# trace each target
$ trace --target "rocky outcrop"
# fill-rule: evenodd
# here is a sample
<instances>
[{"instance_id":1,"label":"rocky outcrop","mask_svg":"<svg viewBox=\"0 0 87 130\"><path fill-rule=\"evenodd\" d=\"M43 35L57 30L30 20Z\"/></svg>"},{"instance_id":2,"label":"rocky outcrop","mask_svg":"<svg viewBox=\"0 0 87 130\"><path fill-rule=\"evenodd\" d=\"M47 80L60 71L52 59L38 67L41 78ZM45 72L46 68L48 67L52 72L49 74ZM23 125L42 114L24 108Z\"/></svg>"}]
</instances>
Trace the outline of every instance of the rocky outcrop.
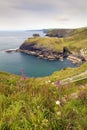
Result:
<instances>
[{"instance_id":1,"label":"rocky outcrop","mask_svg":"<svg viewBox=\"0 0 87 130\"><path fill-rule=\"evenodd\" d=\"M40 58L52 60L54 60L58 59L62 56L64 56L62 54L64 53L60 52L59 52L48 49L44 47L37 47L36 48L35 43L29 44L25 44L25 43L21 45L19 49L20 52L23 52L29 54L34 55Z\"/></svg>"},{"instance_id":2,"label":"rocky outcrop","mask_svg":"<svg viewBox=\"0 0 87 130\"><path fill-rule=\"evenodd\" d=\"M40 37L40 35L36 33L37 34L33 34L33 37Z\"/></svg>"},{"instance_id":3,"label":"rocky outcrop","mask_svg":"<svg viewBox=\"0 0 87 130\"><path fill-rule=\"evenodd\" d=\"M73 54L70 55L66 58L76 64L77 63L82 62L82 59L76 55L71 55Z\"/></svg>"},{"instance_id":4,"label":"rocky outcrop","mask_svg":"<svg viewBox=\"0 0 87 130\"><path fill-rule=\"evenodd\" d=\"M64 58L70 55L71 54L72 54L67 47L63 47L63 58Z\"/></svg>"},{"instance_id":5,"label":"rocky outcrop","mask_svg":"<svg viewBox=\"0 0 87 130\"><path fill-rule=\"evenodd\" d=\"M20 46L19 51L22 52L29 54L34 55L40 58L51 60L61 59L61 57L64 58L68 56L68 55L72 53L65 47L64 47L62 52L54 51L54 50L43 47L37 47L35 43L30 44L24 43Z\"/></svg>"},{"instance_id":6,"label":"rocky outcrop","mask_svg":"<svg viewBox=\"0 0 87 130\"><path fill-rule=\"evenodd\" d=\"M17 52L18 49L7 49L9 50L5 50L5 52L9 53L13 52Z\"/></svg>"}]
</instances>

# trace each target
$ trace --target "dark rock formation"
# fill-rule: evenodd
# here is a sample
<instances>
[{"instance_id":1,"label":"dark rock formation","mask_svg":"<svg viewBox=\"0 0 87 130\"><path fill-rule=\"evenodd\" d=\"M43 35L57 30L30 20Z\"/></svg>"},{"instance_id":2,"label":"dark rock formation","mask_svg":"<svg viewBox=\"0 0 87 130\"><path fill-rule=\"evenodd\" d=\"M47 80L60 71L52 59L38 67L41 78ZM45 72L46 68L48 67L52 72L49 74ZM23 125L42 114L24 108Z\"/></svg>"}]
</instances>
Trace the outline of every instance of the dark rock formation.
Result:
<instances>
[{"instance_id":1,"label":"dark rock formation","mask_svg":"<svg viewBox=\"0 0 87 130\"><path fill-rule=\"evenodd\" d=\"M54 50L43 47L37 47L35 43L27 44L28 43L24 43L20 46L19 51L29 54L37 56L40 58L52 60L60 59L61 57L64 58L68 56L70 54L72 53L67 49L69 48L65 47L64 47L62 52L54 51Z\"/></svg>"},{"instance_id":2,"label":"dark rock formation","mask_svg":"<svg viewBox=\"0 0 87 130\"><path fill-rule=\"evenodd\" d=\"M67 47L64 47L63 50L63 56L64 58L71 54L72 54Z\"/></svg>"},{"instance_id":3,"label":"dark rock formation","mask_svg":"<svg viewBox=\"0 0 87 130\"><path fill-rule=\"evenodd\" d=\"M36 47L36 44L35 43L29 44L25 44L25 43L21 45L19 49L19 51L29 54L31 54L39 57L40 58L52 60L54 60L58 59L63 56L62 53L63 52L59 52L49 49L48 49L44 47Z\"/></svg>"},{"instance_id":4,"label":"dark rock formation","mask_svg":"<svg viewBox=\"0 0 87 130\"><path fill-rule=\"evenodd\" d=\"M33 34L33 37L40 37L40 35L38 34Z\"/></svg>"},{"instance_id":5,"label":"dark rock formation","mask_svg":"<svg viewBox=\"0 0 87 130\"><path fill-rule=\"evenodd\" d=\"M20 49L25 50L30 50L31 51L37 49L33 46L35 46L35 43L29 44L23 43L20 47Z\"/></svg>"},{"instance_id":6,"label":"dark rock formation","mask_svg":"<svg viewBox=\"0 0 87 130\"><path fill-rule=\"evenodd\" d=\"M61 59L59 60L63 61L63 58L67 58L67 59L72 61L72 62L76 64L77 63L81 63L83 60L83 62L87 60L84 59L84 57L77 55L73 55L69 50L67 47L63 47L63 48L62 52L54 51L54 50L43 47L37 47L35 43L32 43L30 44L25 43L21 45L18 51L21 52L36 56L43 59L54 60Z\"/></svg>"}]
</instances>

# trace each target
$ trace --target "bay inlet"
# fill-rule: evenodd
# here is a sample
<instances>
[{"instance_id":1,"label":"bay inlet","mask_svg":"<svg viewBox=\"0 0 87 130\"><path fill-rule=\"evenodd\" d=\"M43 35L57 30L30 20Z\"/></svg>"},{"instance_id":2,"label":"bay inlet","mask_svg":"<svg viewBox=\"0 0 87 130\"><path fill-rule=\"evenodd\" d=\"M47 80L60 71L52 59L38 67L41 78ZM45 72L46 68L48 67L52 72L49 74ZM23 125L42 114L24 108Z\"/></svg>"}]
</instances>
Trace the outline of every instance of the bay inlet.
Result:
<instances>
[{"instance_id":1,"label":"bay inlet","mask_svg":"<svg viewBox=\"0 0 87 130\"><path fill-rule=\"evenodd\" d=\"M51 61L43 59L41 59L37 57L30 55L18 52L6 53L5 50L12 49L14 49L19 48L19 47L24 41L25 40L30 37L35 33L39 33L42 36L44 36L44 33L41 31L4 31L2 32L1 30L0 35L0 71L4 71L15 74L21 75L20 69L21 70L23 68L25 72L26 75L30 77L41 77L50 75L54 72L62 69L68 67L73 67L77 66L75 65L70 61L66 59L64 59L64 61L57 60Z\"/></svg>"}]
</instances>

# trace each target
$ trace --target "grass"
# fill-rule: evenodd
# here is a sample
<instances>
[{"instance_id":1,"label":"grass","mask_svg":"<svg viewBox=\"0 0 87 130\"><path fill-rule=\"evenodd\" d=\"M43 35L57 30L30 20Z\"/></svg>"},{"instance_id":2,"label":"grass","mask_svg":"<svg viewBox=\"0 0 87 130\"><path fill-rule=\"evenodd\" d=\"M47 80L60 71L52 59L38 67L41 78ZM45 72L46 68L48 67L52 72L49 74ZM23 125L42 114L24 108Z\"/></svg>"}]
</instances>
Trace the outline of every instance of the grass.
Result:
<instances>
[{"instance_id":1,"label":"grass","mask_svg":"<svg viewBox=\"0 0 87 130\"><path fill-rule=\"evenodd\" d=\"M3 72L0 72L0 130L66 130L70 129L74 130L78 129L79 130L83 130L87 129L87 83L87 79L75 83L71 83L66 85L60 85L62 84L55 85L56 80L61 80L70 76L75 75L84 71L87 69L87 62L80 67L76 68L69 68L55 73L49 77L39 78L31 78L23 79L23 77Z\"/></svg>"},{"instance_id":2,"label":"grass","mask_svg":"<svg viewBox=\"0 0 87 130\"><path fill-rule=\"evenodd\" d=\"M73 68L65 68L60 71L58 71L54 72L50 77L49 75L49 79L53 81L54 83L54 81L59 80L66 79L66 78L74 76L79 74L85 71L86 69L87 71L87 62L84 63L84 64L79 67Z\"/></svg>"}]
</instances>

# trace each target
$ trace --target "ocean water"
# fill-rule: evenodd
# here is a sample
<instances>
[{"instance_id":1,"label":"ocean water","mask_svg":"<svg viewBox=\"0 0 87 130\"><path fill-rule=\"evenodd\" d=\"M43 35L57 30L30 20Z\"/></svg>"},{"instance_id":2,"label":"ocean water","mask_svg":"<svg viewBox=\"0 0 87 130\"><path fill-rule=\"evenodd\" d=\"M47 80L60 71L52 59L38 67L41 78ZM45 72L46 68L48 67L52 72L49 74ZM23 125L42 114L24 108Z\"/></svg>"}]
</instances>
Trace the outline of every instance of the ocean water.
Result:
<instances>
[{"instance_id":1,"label":"ocean water","mask_svg":"<svg viewBox=\"0 0 87 130\"><path fill-rule=\"evenodd\" d=\"M57 71L67 67L75 67L75 66L70 60L69 62L66 58L64 61L54 60L56 61L50 61L42 59L37 58L37 57L22 53L17 52L7 53L6 54L5 50L10 49L12 49L19 48L19 47L24 41L25 40L30 37L33 35L31 34L38 33L42 36L44 36L44 33L41 31L0 31L0 71L4 71L9 72L15 74L21 75L21 69L24 69L24 73L29 77L39 77L51 75L54 71Z\"/></svg>"}]
</instances>

